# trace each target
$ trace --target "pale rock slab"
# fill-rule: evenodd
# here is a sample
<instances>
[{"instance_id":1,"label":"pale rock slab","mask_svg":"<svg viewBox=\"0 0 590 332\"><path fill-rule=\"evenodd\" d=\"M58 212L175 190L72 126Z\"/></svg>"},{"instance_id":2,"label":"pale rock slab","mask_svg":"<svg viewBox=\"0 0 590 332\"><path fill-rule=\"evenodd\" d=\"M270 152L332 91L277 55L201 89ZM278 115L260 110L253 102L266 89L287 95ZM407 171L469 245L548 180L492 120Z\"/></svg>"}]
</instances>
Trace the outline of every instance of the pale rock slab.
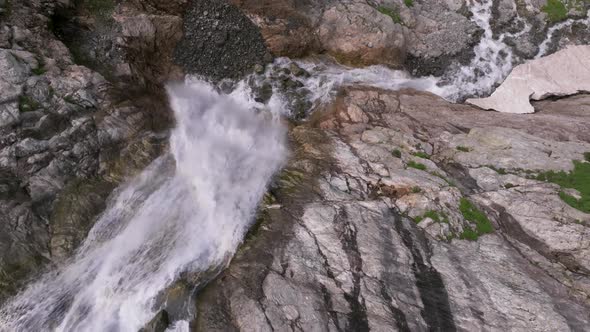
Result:
<instances>
[{"instance_id":1,"label":"pale rock slab","mask_svg":"<svg viewBox=\"0 0 590 332\"><path fill-rule=\"evenodd\" d=\"M565 96L590 91L590 45L571 46L554 54L527 62L514 68L512 72L489 98L468 99L467 103L486 109L494 110L499 112L524 114L531 113L535 111L529 100L540 100L552 96Z\"/></svg>"}]
</instances>

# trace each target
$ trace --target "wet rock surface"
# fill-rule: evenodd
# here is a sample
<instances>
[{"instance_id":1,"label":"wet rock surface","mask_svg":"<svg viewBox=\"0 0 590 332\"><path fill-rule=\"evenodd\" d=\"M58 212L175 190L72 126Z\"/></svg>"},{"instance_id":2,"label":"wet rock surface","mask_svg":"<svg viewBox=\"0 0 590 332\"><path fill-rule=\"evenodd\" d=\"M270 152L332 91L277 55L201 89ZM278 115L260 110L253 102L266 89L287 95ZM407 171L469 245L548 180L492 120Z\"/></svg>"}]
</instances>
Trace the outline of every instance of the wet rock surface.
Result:
<instances>
[{"instance_id":1,"label":"wet rock surface","mask_svg":"<svg viewBox=\"0 0 590 332\"><path fill-rule=\"evenodd\" d=\"M144 112L166 104L152 100L150 108L140 108L141 96L131 102L128 95L122 99L113 86L124 83L118 80L110 81L97 72L76 63L76 54L49 30L57 12L70 9L64 8L62 3L32 1L28 2L11 2L9 11L2 19L0 25L0 66L4 74L0 82L0 201L2 213L0 227L2 252L0 256L0 299L4 300L36 273L50 264L57 264L69 256L86 235L96 216L103 211L105 198L123 180L139 171L161 152L165 144L165 136L154 133L167 125L160 121L153 121L167 112L165 106L158 112ZM63 38L65 32L61 30L55 33Z\"/></svg>"},{"instance_id":2,"label":"wet rock surface","mask_svg":"<svg viewBox=\"0 0 590 332\"><path fill-rule=\"evenodd\" d=\"M193 323L193 330L245 330L255 325L261 330L485 330L489 329L584 330L590 325L586 243L589 215L570 206L559 197L560 187L535 179L533 175L549 170L572 170L572 160L582 160L589 149L587 96L538 104L539 113L528 117L481 111L468 106L452 104L430 94L407 90L396 92L354 86L343 90L332 106L311 121L290 131L296 153L286 170L278 177L273 203L263 208L256 231L247 239L227 270L198 294L198 317ZM469 237L466 230L479 230L480 224L464 209L465 199L490 219L492 232ZM569 121L574 113L579 121Z\"/></svg>"}]
</instances>

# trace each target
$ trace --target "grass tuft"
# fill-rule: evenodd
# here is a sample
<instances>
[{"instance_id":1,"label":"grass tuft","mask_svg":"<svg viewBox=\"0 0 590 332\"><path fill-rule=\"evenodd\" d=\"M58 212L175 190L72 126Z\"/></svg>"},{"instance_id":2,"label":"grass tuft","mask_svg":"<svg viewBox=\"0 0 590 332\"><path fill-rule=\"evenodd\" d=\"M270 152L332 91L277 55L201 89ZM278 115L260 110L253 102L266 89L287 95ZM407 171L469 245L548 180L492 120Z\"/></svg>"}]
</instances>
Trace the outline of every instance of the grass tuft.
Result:
<instances>
[{"instance_id":1,"label":"grass tuft","mask_svg":"<svg viewBox=\"0 0 590 332\"><path fill-rule=\"evenodd\" d=\"M475 229L466 228L461 235L462 239L472 240L476 240L481 235L489 233L493 233L494 229L492 224L485 214L481 211L469 200L465 198L461 198L460 203L459 209L465 219L470 222L475 223Z\"/></svg>"},{"instance_id":2,"label":"grass tuft","mask_svg":"<svg viewBox=\"0 0 590 332\"><path fill-rule=\"evenodd\" d=\"M490 165L487 165L487 167L495 171L499 174L501 175L505 175L508 174L507 170L503 168L498 168L494 166Z\"/></svg>"},{"instance_id":3,"label":"grass tuft","mask_svg":"<svg viewBox=\"0 0 590 332\"><path fill-rule=\"evenodd\" d=\"M407 167L414 168L420 170L426 170L427 167L424 164L415 162L416 161L409 161L407 165Z\"/></svg>"},{"instance_id":4,"label":"grass tuft","mask_svg":"<svg viewBox=\"0 0 590 332\"><path fill-rule=\"evenodd\" d=\"M590 162L573 161L575 169L568 173L561 171L560 172L550 171L538 174L536 180L554 183L563 188L569 188L577 190L580 194L582 198L578 199L563 192L559 193L560 198L569 205L585 213L590 213Z\"/></svg>"},{"instance_id":5,"label":"grass tuft","mask_svg":"<svg viewBox=\"0 0 590 332\"><path fill-rule=\"evenodd\" d=\"M568 11L565 4L560 0L548 0L546 5L542 7L542 11L546 13L550 22L554 23L562 21L566 19Z\"/></svg>"},{"instance_id":6,"label":"grass tuft","mask_svg":"<svg viewBox=\"0 0 590 332\"><path fill-rule=\"evenodd\" d=\"M420 152L416 152L412 154L414 156L425 159L430 159L430 156L424 152L418 151Z\"/></svg>"}]
</instances>

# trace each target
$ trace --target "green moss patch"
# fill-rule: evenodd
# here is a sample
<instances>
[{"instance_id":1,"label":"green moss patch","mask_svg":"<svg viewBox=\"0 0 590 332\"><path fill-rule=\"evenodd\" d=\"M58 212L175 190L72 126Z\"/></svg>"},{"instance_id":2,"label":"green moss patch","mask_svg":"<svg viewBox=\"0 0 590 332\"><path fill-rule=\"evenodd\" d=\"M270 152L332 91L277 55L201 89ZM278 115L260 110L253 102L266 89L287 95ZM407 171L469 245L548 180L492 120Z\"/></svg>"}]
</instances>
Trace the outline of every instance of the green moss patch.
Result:
<instances>
[{"instance_id":1,"label":"green moss patch","mask_svg":"<svg viewBox=\"0 0 590 332\"><path fill-rule=\"evenodd\" d=\"M427 218L429 218L438 223L449 223L448 217L444 212L440 212L433 210L429 210L431 211L427 211L424 215L414 218L415 222L419 223Z\"/></svg>"},{"instance_id":2,"label":"green moss patch","mask_svg":"<svg viewBox=\"0 0 590 332\"><path fill-rule=\"evenodd\" d=\"M458 146L455 148L459 151L464 152L470 152L471 150L470 148L463 146Z\"/></svg>"},{"instance_id":3,"label":"green moss patch","mask_svg":"<svg viewBox=\"0 0 590 332\"><path fill-rule=\"evenodd\" d=\"M430 156L427 154L423 152L416 152L412 154L414 156L425 159L430 159Z\"/></svg>"},{"instance_id":4,"label":"green moss patch","mask_svg":"<svg viewBox=\"0 0 590 332\"><path fill-rule=\"evenodd\" d=\"M558 172L550 171L539 174L536 178L537 180L554 183L563 188L568 188L577 190L580 194L582 198L578 199L564 192L560 192L561 199L569 205L577 209L586 213L590 213L590 162L573 161L575 169L568 173L562 171Z\"/></svg>"},{"instance_id":5,"label":"green moss patch","mask_svg":"<svg viewBox=\"0 0 590 332\"><path fill-rule=\"evenodd\" d=\"M413 0L404 0L404 4L408 7L413 7L414 3Z\"/></svg>"},{"instance_id":6,"label":"green moss patch","mask_svg":"<svg viewBox=\"0 0 590 332\"><path fill-rule=\"evenodd\" d=\"M548 0L546 5L542 7L542 11L546 13L550 22L559 22L565 20L567 17L568 10L565 4L560 0Z\"/></svg>"},{"instance_id":7,"label":"green moss patch","mask_svg":"<svg viewBox=\"0 0 590 332\"><path fill-rule=\"evenodd\" d=\"M460 236L461 239L464 239L474 241L481 235L494 232L494 229L492 224L485 214L485 213L481 211L469 200L465 198L461 198L460 203L459 209L465 219L470 222L475 224L475 229L471 228L466 228Z\"/></svg>"},{"instance_id":8,"label":"green moss patch","mask_svg":"<svg viewBox=\"0 0 590 332\"><path fill-rule=\"evenodd\" d=\"M406 167L413 168L420 170L426 170L426 166L424 164L415 162L416 161L409 161Z\"/></svg>"},{"instance_id":9,"label":"green moss patch","mask_svg":"<svg viewBox=\"0 0 590 332\"><path fill-rule=\"evenodd\" d=\"M503 168L498 168L494 166L490 165L487 165L487 167L495 171L499 174L501 175L505 175L508 174L507 170Z\"/></svg>"},{"instance_id":10,"label":"green moss patch","mask_svg":"<svg viewBox=\"0 0 590 332\"><path fill-rule=\"evenodd\" d=\"M400 150L398 149L396 149L391 152L392 156L396 157L397 158L401 158L402 156L402 154Z\"/></svg>"}]
</instances>

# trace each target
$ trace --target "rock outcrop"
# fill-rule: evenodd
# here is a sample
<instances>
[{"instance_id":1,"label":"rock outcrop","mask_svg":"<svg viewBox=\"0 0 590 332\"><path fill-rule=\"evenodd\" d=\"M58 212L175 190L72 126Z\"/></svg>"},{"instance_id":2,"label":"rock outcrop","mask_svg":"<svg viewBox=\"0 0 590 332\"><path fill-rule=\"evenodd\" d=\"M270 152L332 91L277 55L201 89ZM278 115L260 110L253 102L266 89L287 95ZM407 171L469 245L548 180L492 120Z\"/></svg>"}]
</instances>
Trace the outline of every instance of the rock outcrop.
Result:
<instances>
[{"instance_id":1,"label":"rock outcrop","mask_svg":"<svg viewBox=\"0 0 590 332\"><path fill-rule=\"evenodd\" d=\"M343 2L328 0L298 1L232 0L234 4L245 12L259 28L271 52L277 56L299 57L311 54L329 54L344 64L359 66L382 64L400 68L404 64L408 54L412 57L411 62L413 67L444 58L447 65L452 58L462 53L469 53L470 48L478 40L477 27L464 16L456 12L465 5L445 4L432 4L413 1L411 6L400 0L392 1L367 2L358 0ZM439 73L442 68L442 64L438 67Z\"/></svg>"},{"instance_id":2,"label":"rock outcrop","mask_svg":"<svg viewBox=\"0 0 590 332\"><path fill-rule=\"evenodd\" d=\"M341 63L361 66L365 65L382 64L394 67L401 67L405 60L405 38L401 24L396 24L392 18L379 12L373 7L365 3L353 3L351 4L337 4L325 9L319 27L319 40L326 52L338 59Z\"/></svg>"},{"instance_id":3,"label":"rock outcrop","mask_svg":"<svg viewBox=\"0 0 590 332\"><path fill-rule=\"evenodd\" d=\"M3 74L0 80L0 211L0 302L12 294L32 276L49 264L58 264L69 256L86 235L93 223L95 216L103 211L107 196L121 181L141 170L166 147L165 136L157 132L170 126L165 101L156 94L142 92L142 86L130 88L125 82L134 74L125 70L127 77L112 75L108 80L97 72L75 62L80 61L90 65L95 61L83 62L84 47L70 49L56 36L65 37L60 15L72 9L62 7L64 2L43 1L11 2L10 9L0 20L0 70ZM112 58L123 62L125 53L119 46L112 46ZM96 69L109 75L116 66L108 66ZM127 86L126 95L122 96L116 86ZM96 42L101 46L101 40L88 38L88 42ZM101 60L109 57L103 54L95 58ZM104 15L103 9L92 15Z\"/></svg>"},{"instance_id":4,"label":"rock outcrop","mask_svg":"<svg viewBox=\"0 0 590 332\"><path fill-rule=\"evenodd\" d=\"M257 329L261 331L286 330L491 330L584 330L590 326L588 235L590 215L571 207L559 197L559 186L536 179L547 170L573 170L572 160L583 160L590 149L588 95L539 104L540 113L527 117L481 111L468 106L452 104L432 95L408 90L395 92L359 87L344 88L334 104L315 118L291 131L295 154L287 169L277 178L269 204L262 208L258 223L226 271L198 294L198 316L193 325L194 330L219 331Z\"/></svg>"},{"instance_id":5,"label":"rock outcrop","mask_svg":"<svg viewBox=\"0 0 590 332\"><path fill-rule=\"evenodd\" d=\"M507 113L534 113L534 107L530 104L530 100L539 100L553 96L560 97L585 92L590 92L590 46L571 46L554 54L542 58L536 59L515 67L506 79L494 92L490 97L477 99L468 99L466 102L485 109L489 109Z\"/></svg>"}]
</instances>

